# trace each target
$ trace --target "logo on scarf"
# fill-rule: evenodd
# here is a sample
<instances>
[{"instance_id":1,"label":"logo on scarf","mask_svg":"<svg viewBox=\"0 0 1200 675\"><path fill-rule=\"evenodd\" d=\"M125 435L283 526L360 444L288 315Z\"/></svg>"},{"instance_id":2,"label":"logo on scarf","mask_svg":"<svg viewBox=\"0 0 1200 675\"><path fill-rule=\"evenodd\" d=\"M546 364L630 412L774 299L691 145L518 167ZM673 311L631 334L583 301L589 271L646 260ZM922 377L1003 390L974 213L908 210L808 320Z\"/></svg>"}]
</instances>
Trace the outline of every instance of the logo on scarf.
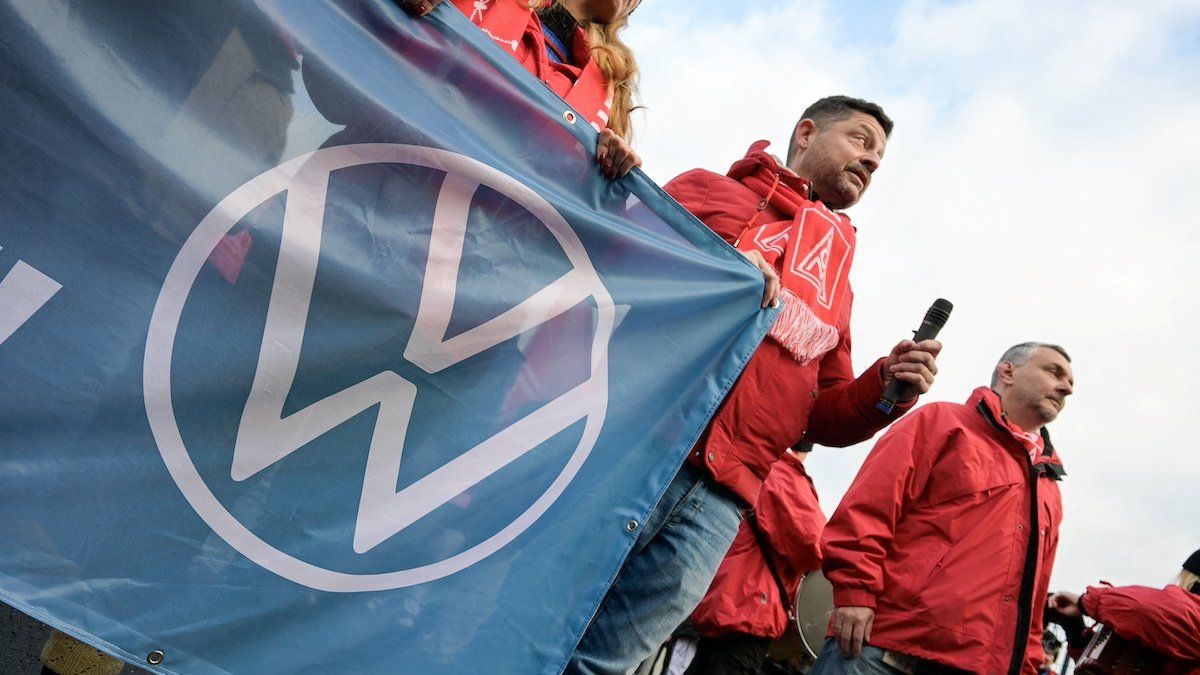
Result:
<instances>
[{"instance_id":1,"label":"logo on scarf","mask_svg":"<svg viewBox=\"0 0 1200 675\"><path fill-rule=\"evenodd\" d=\"M791 234L790 229L781 229L772 234L768 234L771 228L761 227L756 230L754 237L754 241L763 253L772 252L777 256L781 256L785 254L788 241Z\"/></svg>"},{"instance_id":2,"label":"logo on scarf","mask_svg":"<svg viewBox=\"0 0 1200 675\"><path fill-rule=\"evenodd\" d=\"M849 243L838 226L838 222L822 211L806 207L800 222L798 236L801 241L807 244L809 240L821 237L810 247L796 246L792 264L793 273L811 283L816 291L816 300L824 308L831 309L836 298L836 293L843 276L851 248ZM825 234L820 234L822 229L826 229Z\"/></svg>"},{"instance_id":3,"label":"logo on scarf","mask_svg":"<svg viewBox=\"0 0 1200 675\"><path fill-rule=\"evenodd\" d=\"M564 491L591 451L603 425L608 403L607 353L616 311L578 236L551 205L521 182L471 158L439 149L397 144L361 144L327 148L296 158L251 180L221 201L188 238L169 271L154 310L146 347L144 378L146 409L152 430L170 474L193 508L218 535L253 562L294 582L317 589L344 592L383 590L423 583L460 571L502 548L535 522ZM224 506L205 482L188 451L175 416L171 385L172 353L183 309L199 273L224 235L253 209L286 191L280 252L252 387L238 426L229 476L242 482L275 465L286 472L289 455L360 413L378 407L351 543L354 553L365 554L567 428L584 420L581 438L553 483L507 526L471 546L434 563L381 573L359 574L327 569L294 557L255 534ZM316 275L330 172L369 164L403 164L445 171L431 223L429 250L419 304L404 358L431 376L532 331L585 302L595 315L587 379L398 491L396 486L418 387L393 371L385 371L296 411L283 412L300 363ZM571 265L568 272L507 311L449 337L471 201L482 185L523 207L547 228Z\"/></svg>"}]
</instances>

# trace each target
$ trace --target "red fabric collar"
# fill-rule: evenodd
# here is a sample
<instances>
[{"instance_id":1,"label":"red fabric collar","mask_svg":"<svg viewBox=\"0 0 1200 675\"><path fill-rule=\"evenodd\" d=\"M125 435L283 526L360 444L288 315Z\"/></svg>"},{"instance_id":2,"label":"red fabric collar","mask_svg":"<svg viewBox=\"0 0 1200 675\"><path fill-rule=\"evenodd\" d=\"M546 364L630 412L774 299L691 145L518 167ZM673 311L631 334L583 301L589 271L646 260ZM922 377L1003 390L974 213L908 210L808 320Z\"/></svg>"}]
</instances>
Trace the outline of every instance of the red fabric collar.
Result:
<instances>
[{"instance_id":1,"label":"red fabric collar","mask_svg":"<svg viewBox=\"0 0 1200 675\"><path fill-rule=\"evenodd\" d=\"M741 182L765 197L769 194L768 202L771 206L789 216L794 216L802 203L807 200L810 190L809 181L798 176L785 167L781 166L775 158L766 151L770 141L761 140L752 144L743 158L735 162L726 175ZM778 179L778 188L770 189Z\"/></svg>"},{"instance_id":2,"label":"red fabric collar","mask_svg":"<svg viewBox=\"0 0 1200 675\"><path fill-rule=\"evenodd\" d=\"M1011 421L1003 411L1000 395L988 387L980 387L975 390L970 401L980 400L988 407L997 423L1012 435L1025 449L1031 453L1031 457L1036 464L1038 454L1039 455L1043 452L1045 447L1043 437L1039 434L1034 433L1038 441L1032 441L1023 429Z\"/></svg>"}]
</instances>

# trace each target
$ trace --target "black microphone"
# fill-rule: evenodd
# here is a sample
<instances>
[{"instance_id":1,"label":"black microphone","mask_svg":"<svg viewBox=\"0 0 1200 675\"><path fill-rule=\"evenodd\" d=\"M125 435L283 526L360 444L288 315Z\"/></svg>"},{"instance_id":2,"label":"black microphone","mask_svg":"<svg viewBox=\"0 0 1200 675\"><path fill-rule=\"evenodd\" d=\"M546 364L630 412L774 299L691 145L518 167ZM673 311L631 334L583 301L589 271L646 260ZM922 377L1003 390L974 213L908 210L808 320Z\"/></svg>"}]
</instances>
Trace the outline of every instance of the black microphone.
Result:
<instances>
[{"instance_id":1,"label":"black microphone","mask_svg":"<svg viewBox=\"0 0 1200 675\"><path fill-rule=\"evenodd\" d=\"M914 333L913 341L918 342L935 338L946 322L953 308L953 304L947 300L939 298L931 305L918 329ZM903 397L910 390L910 384L894 378L886 388L880 400L875 407L886 414L891 413L897 401Z\"/></svg>"}]
</instances>

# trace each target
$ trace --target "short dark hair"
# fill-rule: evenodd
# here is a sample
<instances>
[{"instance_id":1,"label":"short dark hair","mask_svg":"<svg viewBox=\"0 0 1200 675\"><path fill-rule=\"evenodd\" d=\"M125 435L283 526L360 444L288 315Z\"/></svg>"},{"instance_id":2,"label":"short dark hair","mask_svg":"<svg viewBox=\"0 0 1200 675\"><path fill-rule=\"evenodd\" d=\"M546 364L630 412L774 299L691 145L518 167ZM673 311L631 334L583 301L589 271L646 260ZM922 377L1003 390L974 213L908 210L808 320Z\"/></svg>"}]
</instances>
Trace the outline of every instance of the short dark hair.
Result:
<instances>
[{"instance_id":1,"label":"short dark hair","mask_svg":"<svg viewBox=\"0 0 1200 675\"><path fill-rule=\"evenodd\" d=\"M879 105L862 99L841 95L835 95L820 99L809 106L803 113L796 127L805 119L812 119L819 127L848 117L854 112L860 112L871 116L881 125L886 137L890 137L895 124ZM790 164L795 154L795 126L789 144L787 162Z\"/></svg>"}]
</instances>

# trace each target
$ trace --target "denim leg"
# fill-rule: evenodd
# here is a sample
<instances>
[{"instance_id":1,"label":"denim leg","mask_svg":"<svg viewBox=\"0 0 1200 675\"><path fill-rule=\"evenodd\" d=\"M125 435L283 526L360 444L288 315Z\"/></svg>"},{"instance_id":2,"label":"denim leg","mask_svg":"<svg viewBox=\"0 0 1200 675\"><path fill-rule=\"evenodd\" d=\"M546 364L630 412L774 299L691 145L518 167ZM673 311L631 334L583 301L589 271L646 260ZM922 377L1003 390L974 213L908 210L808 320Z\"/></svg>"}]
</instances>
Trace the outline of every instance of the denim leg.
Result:
<instances>
[{"instance_id":1,"label":"denim leg","mask_svg":"<svg viewBox=\"0 0 1200 675\"><path fill-rule=\"evenodd\" d=\"M652 514L581 640L565 671L573 675L613 675L624 674L653 652L690 613L701 600L738 529L741 507L730 494L703 477L697 469L685 464Z\"/></svg>"},{"instance_id":2,"label":"denim leg","mask_svg":"<svg viewBox=\"0 0 1200 675\"><path fill-rule=\"evenodd\" d=\"M902 671L881 662L886 651L870 645L864 645L862 652L858 658L851 660L846 658L836 640L827 638L816 662L810 671L808 675L904 675Z\"/></svg>"}]
</instances>

